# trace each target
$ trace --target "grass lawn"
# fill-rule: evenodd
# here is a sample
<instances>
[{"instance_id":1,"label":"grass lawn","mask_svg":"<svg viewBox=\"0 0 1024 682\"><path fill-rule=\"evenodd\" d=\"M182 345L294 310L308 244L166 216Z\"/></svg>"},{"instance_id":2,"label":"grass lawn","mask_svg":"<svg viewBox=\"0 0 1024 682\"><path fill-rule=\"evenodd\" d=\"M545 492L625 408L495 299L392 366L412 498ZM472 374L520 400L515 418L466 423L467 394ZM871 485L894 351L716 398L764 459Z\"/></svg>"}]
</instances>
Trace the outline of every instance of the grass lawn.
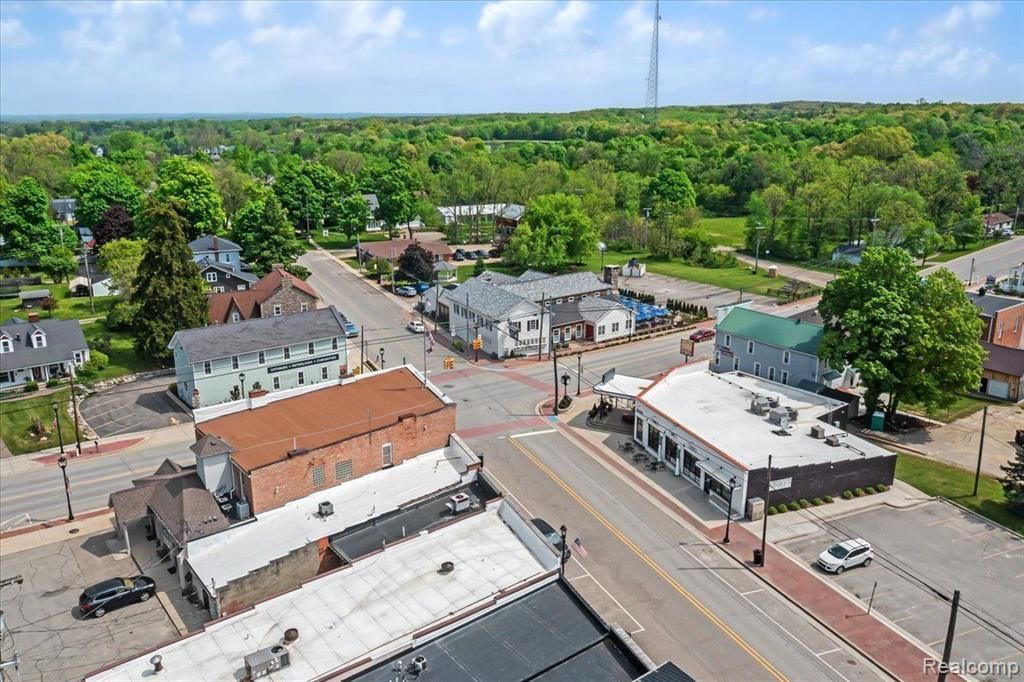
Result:
<instances>
[{"instance_id":1,"label":"grass lawn","mask_svg":"<svg viewBox=\"0 0 1024 682\"><path fill-rule=\"evenodd\" d=\"M73 444L75 435L74 426L70 417L65 418L64 406L70 399L70 389L63 389L52 394L15 400L5 400L0 403L0 422L2 426L3 440L14 455L33 452L58 445L57 435L53 430L54 415L51 405L55 400L61 402L60 422L64 445ZM40 420L49 432L46 441L42 441L33 435L30 430L36 420Z\"/></svg>"},{"instance_id":2,"label":"grass lawn","mask_svg":"<svg viewBox=\"0 0 1024 682\"><path fill-rule=\"evenodd\" d=\"M1007 405L1005 401L990 400L972 396L962 396L950 408L930 409L920 405L909 404L899 406L903 411L928 417L928 418L946 422L951 422L963 418L983 409L987 405Z\"/></svg>"},{"instance_id":3,"label":"grass lawn","mask_svg":"<svg viewBox=\"0 0 1024 682\"><path fill-rule=\"evenodd\" d=\"M1024 516L1014 513L1007 505L1002 488L997 479L984 475L980 478L978 496L972 496L974 477L974 473L946 464L907 454L899 454L896 469L896 477L921 490L927 494L946 497L994 521L1012 529L1019 533L1024 533Z\"/></svg>"},{"instance_id":4,"label":"grass lawn","mask_svg":"<svg viewBox=\"0 0 1024 682\"><path fill-rule=\"evenodd\" d=\"M328 237L324 237L319 235L313 235L313 239L320 247L330 250L334 250L354 248L357 242L365 242L384 241L389 238L386 231L372 233L362 232L358 234L356 239L351 239L343 233L331 231Z\"/></svg>"},{"instance_id":5,"label":"grass lawn","mask_svg":"<svg viewBox=\"0 0 1024 682\"><path fill-rule=\"evenodd\" d=\"M746 216L739 217L724 217L702 218L700 222L700 227L722 245L742 248L745 244Z\"/></svg>"},{"instance_id":6,"label":"grass lawn","mask_svg":"<svg viewBox=\"0 0 1024 682\"><path fill-rule=\"evenodd\" d=\"M767 295L768 288L780 288L786 281L776 278L769 278L762 270L756 275L752 273L747 265L743 264L725 268L706 268L688 265L677 260L668 262L651 260L647 251L607 251L604 255L604 263L623 265L631 258L637 258L646 265L649 272L728 289L741 290L748 293ZM601 259L598 253L585 264L588 269L600 273L601 269Z\"/></svg>"},{"instance_id":7,"label":"grass lawn","mask_svg":"<svg viewBox=\"0 0 1024 682\"><path fill-rule=\"evenodd\" d=\"M932 264L948 262L949 261L993 245L999 242L999 240L986 239L982 239L970 244L965 249L945 251L931 256L927 259L926 267Z\"/></svg>"},{"instance_id":8,"label":"grass lawn","mask_svg":"<svg viewBox=\"0 0 1024 682\"><path fill-rule=\"evenodd\" d=\"M88 380L93 381L103 380L149 370L157 368L145 362L136 355L133 345L133 338L126 332L114 332L107 330L102 321L96 321L81 326L91 348L97 348L101 339L110 338L110 351L103 350L109 357L109 365Z\"/></svg>"},{"instance_id":9,"label":"grass lawn","mask_svg":"<svg viewBox=\"0 0 1024 682\"><path fill-rule=\"evenodd\" d=\"M90 310L89 297L69 297L67 284L44 284L24 287L22 291L42 289L48 289L52 295L59 300L59 307L52 313L53 318L60 319L82 319L105 316L117 299L113 296L94 298L95 312ZM21 309L19 299L17 297L0 299L0 320L6 320L14 316L25 318L30 311ZM40 309L33 309L40 314L41 319L47 319L51 313Z\"/></svg>"}]
</instances>

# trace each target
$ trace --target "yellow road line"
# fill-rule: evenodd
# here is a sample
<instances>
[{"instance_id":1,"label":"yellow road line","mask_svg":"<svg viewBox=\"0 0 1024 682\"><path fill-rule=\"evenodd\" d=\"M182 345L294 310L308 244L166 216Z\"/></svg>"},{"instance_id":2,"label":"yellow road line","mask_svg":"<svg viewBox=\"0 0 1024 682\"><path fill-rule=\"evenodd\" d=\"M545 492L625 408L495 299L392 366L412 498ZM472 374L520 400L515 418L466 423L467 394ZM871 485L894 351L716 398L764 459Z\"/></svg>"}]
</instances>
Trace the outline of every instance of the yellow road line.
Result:
<instances>
[{"instance_id":1,"label":"yellow road line","mask_svg":"<svg viewBox=\"0 0 1024 682\"><path fill-rule=\"evenodd\" d=\"M789 682L786 677L717 616L705 606L663 569L648 555L628 538L589 503L581 497L535 455L512 436L508 440L550 478L592 515L611 533L631 550L675 590L769 672L778 682Z\"/></svg>"}]
</instances>

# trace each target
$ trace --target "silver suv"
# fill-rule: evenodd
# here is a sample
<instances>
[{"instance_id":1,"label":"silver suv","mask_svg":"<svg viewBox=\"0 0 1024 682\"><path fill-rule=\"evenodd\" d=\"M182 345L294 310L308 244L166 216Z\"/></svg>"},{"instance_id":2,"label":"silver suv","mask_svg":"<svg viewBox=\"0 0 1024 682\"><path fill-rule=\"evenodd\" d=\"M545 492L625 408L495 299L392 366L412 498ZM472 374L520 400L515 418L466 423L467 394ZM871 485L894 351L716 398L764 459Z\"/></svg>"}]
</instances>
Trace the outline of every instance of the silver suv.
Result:
<instances>
[{"instance_id":1,"label":"silver suv","mask_svg":"<svg viewBox=\"0 0 1024 682\"><path fill-rule=\"evenodd\" d=\"M861 565L866 566L870 565L873 559L873 553L870 544L864 540L857 538L834 544L820 554L817 560L817 564L821 569L838 575L848 568L852 568Z\"/></svg>"}]
</instances>

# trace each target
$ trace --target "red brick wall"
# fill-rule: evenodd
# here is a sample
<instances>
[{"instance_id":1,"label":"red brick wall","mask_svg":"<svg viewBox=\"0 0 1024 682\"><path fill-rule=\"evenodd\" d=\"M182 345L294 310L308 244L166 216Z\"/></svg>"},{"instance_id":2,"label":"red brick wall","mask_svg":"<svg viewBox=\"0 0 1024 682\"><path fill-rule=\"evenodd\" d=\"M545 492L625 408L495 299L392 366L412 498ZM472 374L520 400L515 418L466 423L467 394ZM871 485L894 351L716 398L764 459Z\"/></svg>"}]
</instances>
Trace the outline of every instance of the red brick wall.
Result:
<instances>
[{"instance_id":1,"label":"red brick wall","mask_svg":"<svg viewBox=\"0 0 1024 682\"><path fill-rule=\"evenodd\" d=\"M1024 306L1018 306L997 312L992 321L989 340L994 344L1012 348L1021 348L1024 335ZM1002 326L1002 334L1000 337L1000 326Z\"/></svg>"},{"instance_id":2,"label":"red brick wall","mask_svg":"<svg viewBox=\"0 0 1024 682\"><path fill-rule=\"evenodd\" d=\"M396 464L434 449L445 447L448 443L449 435L455 431L455 406L451 405L431 414L420 417L411 417L390 427L254 470L245 485L247 497L255 514L281 506L292 500L301 498L339 483L335 476L335 463L352 459L352 479L382 469L382 444L391 442L392 446L392 462ZM323 486L313 487L313 467L323 465L326 480Z\"/></svg>"}]
</instances>

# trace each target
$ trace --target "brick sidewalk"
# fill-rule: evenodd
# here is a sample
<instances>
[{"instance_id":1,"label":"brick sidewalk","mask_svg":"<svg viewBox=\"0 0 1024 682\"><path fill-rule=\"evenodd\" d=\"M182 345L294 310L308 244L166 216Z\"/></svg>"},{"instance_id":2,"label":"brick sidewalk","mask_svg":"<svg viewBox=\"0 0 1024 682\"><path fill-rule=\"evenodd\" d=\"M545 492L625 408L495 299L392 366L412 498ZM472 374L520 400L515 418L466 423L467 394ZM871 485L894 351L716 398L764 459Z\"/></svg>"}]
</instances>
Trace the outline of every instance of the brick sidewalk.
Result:
<instances>
[{"instance_id":1,"label":"brick sidewalk","mask_svg":"<svg viewBox=\"0 0 1024 682\"><path fill-rule=\"evenodd\" d=\"M923 660L936 658L936 654L922 648L873 615L866 615L864 607L845 596L770 544L766 546L766 559L764 567L755 567L751 564L753 548L760 548L760 537L735 523L730 533L731 545L719 545L734 559L878 665L900 680L926 682L935 677L924 672ZM595 445L562 422L557 428L656 500L718 545L724 532L720 526L708 528L677 500L647 478L639 474L620 458ZM958 680L962 678L949 674L947 680Z\"/></svg>"}]
</instances>

